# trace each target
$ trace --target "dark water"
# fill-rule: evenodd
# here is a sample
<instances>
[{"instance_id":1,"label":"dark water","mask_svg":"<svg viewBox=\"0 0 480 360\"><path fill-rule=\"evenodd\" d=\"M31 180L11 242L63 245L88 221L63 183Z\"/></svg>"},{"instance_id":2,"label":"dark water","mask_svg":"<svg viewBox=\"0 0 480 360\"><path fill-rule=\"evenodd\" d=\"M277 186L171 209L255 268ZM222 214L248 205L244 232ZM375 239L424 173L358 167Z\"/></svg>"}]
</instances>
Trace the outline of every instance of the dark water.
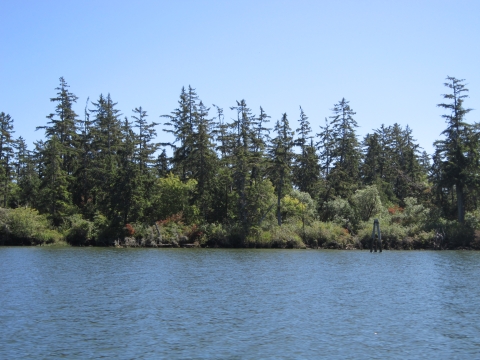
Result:
<instances>
[{"instance_id":1,"label":"dark water","mask_svg":"<svg viewBox=\"0 0 480 360\"><path fill-rule=\"evenodd\" d=\"M266 358L286 359L299 358L456 358L461 359L480 358L480 252L391 252L372 254L366 251L267 250L147 249L51 248L5 248L0 248L0 359L101 358L138 359L169 358L251 359Z\"/></svg>"}]
</instances>

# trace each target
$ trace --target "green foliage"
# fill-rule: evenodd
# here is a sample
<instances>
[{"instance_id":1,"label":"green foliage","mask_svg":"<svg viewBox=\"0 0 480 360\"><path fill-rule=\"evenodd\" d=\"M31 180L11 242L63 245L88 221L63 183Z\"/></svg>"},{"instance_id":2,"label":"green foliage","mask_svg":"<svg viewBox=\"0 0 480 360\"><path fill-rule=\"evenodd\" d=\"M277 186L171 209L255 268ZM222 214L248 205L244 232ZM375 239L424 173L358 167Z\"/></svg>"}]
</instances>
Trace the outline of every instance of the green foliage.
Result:
<instances>
[{"instance_id":1,"label":"green foliage","mask_svg":"<svg viewBox=\"0 0 480 360\"><path fill-rule=\"evenodd\" d=\"M3 244L20 245L38 245L60 243L63 239L62 235L51 228L51 224L45 215L41 215L37 210L29 208L18 208L14 209L0 209L0 228Z\"/></svg>"},{"instance_id":2,"label":"green foliage","mask_svg":"<svg viewBox=\"0 0 480 360\"><path fill-rule=\"evenodd\" d=\"M357 190L352 197L352 201L354 209L356 214L356 218L362 221L366 221L371 218L375 215L378 214L382 207L380 197L376 186L372 185L365 188L361 190Z\"/></svg>"},{"instance_id":3,"label":"green foliage","mask_svg":"<svg viewBox=\"0 0 480 360\"><path fill-rule=\"evenodd\" d=\"M328 201L324 206L326 214L328 214L328 220L332 221L336 223L345 227L356 227L357 223L357 219L356 215L355 210L346 199L338 198L337 199Z\"/></svg>"},{"instance_id":4,"label":"green foliage","mask_svg":"<svg viewBox=\"0 0 480 360\"><path fill-rule=\"evenodd\" d=\"M93 222L83 219L82 214L75 214L65 218L63 226L65 238L68 243L74 245L83 245L90 244L93 239L94 233L94 229L95 225Z\"/></svg>"},{"instance_id":5,"label":"green foliage","mask_svg":"<svg viewBox=\"0 0 480 360\"><path fill-rule=\"evenodd\" d=\"M463 79L457 79L453 77L447 77L447 82L443 85L451 89L451 93L442 96L449 102L438 104L438 106L450 112L442 116L446 121L447 127L442 133L446 138L435 142L436 150L434 158L436 171L433 177L437 190L440 195L440 203L444 202L445 198L441 196L444 188L455 189L457 212L457 218L460 223L464 223L465 213L465 194L468 189L478 182L476 179L478 175L479 157L478 135L472 125L465 122L465 117L471 110L463 107L464 99L469 96L464 93L468 92Z\"/></svg>"},{"instance_id":6,"label":"green foliage","mask_svg":"<svg viewBox=\"0 0 480 360\"><path fill-rule=\"evenodd\" d=\"M275 214L274 206L276 201L273 184L268 180L259 179L246 188L248 222L253 225L269 224L274 220Z\"/></svg>"},{"instance_id":7,"label":"green foliage","mask_svg":"<svg viewBox=\"0 0 480 360\"><path fill-rule=\"evenodd\" d=\"M404 240L406 240L408 233L408 228L405 227L395 222L383 221L380 218L380 224L382 243L384 248L389 249L393 249L402 248ZM364 248L368 248L368 244L372 236L373 222L365 222L358 232L357 236L363 245Z\"/></svg>"},{"instance_id":8,"label":"green foliage","mask_svg":"<svg viewBox=\"0 0 480 360\"><path fill-rule=\"evenodd\" d=\"M120 222L115 222L110 220L105 216L99 212L94 214L93 225L93 237L95 244L100 245L108 245L113 244L113 241L123 235L122 232L123 227Z\"/></svg>"},{"instance_id":9,"label":"green foliage","mask_svg":"<svg viewBox=\"0 0 480 360\"><path fill-rule=\"evenodd\" d=\"M197 207L189 204L189 200L192 192L196 190L197 181L193 179L190 179L184 183L180 179L180 178L172 173L171 173L167 175L167 177L158 179L155 184L155 192L157 195L153 202L153 216L158 220L166 219L175 214L182 212L184 215L187 221L192 221L198 216L199 212Z\"/></svg>"},{"instance_id":10,"label":"green foliage","mask_svg":"<svg viewBox=\"0 0 480 360\"><path fill-rule=\"evenodd\" d=\"M292 190L289 195L282 198L281 202L282 216L285 221L296 221L301 220L307 222L314 220L316 216L316 206L315 202L307 192L302 192L298 190Z\"/></svg>"},{"instance_id":11,"label":"green foliage","mask_svg":"<svg viewBox=\"0 0 480 360\"><path fill-rule=\"evenodd\" d=\"M354 246L354 240L351 235L346 229L334 222L326 222L314 221L313 223L305 228L305 243L311 247L338 248L346 248L348 244ZM299 233L302 230L298 229Z\"/></svg>"},{"instance_id":12,"label":"green foliage","mask_svg":"<svg viewBox=\"0 0 480 360\"><path fill-rule=\"evenodd\" d=\"M409 127L383 125L366 136L361 146L357 138L355 113L344 98L333 106L332 114L315 138L302 107L296 136L290 127L286 113L277 121L272 132L266 127L269 117L263 109L256 116L243 99L230 108L238 115L231 122L225 121L222 108L215 106L217 118L211 116L193 87L182 88L177 108L167 116L166 131L174 136L173 142L161 144L172 148L171 158L155 141L157 123L147 121L147 112L141 107L135 108L131 117L120 120L120 113L110 96L100 95L96 102L86 103L84 119L80 120L73 108L77 100L62 77L52 100L55 107L46 120L45 139L36 142L34 151L29 151L24 139L13 139L13 118L0 112L0 201L4 209L0 211L0 232L3 243L41 244L62 241L62 234L71 245L157 246L302 247L346 248L359 247L371 237L372 217L379 218L386 248L459 248L480 244L479 183L478 179L480 124L467 124L465 118L470 110L463 107L466 91L462 80L448 77L446 85L451 91L440 106L448 111L444 116L447 126L433 156L421 153Z\"/></svg>"},{"instance_id":13,"label":"green foliage","mask_svg":"<svg viewBox=\"0 0 480 360\"><path fill-rule=\"evenodd\" d=\"M254 227L246 240L246 246L249 247L276 248L305 248L305 244L302 242L301 238L297 232L295 227L290 224L285 224L282 226L273 226L268 230L264 230Z\"/></svg>"},{"instance_id":14,"label":"green foliage","mask_svg":"<svg viewBox=\"0 0 480 360\"><path fill-rule=\"evenodd\" d=\"M404 207L402 223L405 226L412 226L417 227L424 226L429 216L429 209L425 208L424 204L418 204L417 199L410 197L404 199L405 205L405 209Z\"/></svg>"}]
</instances>

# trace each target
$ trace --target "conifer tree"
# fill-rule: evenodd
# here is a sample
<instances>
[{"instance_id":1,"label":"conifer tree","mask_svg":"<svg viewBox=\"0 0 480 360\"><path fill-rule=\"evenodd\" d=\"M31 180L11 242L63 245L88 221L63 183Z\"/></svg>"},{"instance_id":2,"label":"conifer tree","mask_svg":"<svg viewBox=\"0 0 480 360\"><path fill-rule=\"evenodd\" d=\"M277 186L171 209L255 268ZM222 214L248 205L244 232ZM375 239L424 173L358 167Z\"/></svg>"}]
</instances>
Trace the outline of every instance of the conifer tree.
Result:
<instances>
[{"instance_id":1,"label":"conifer tree","mask_svg":"<svg viewBox=\"0 0 480 360\"><path fill-rule=\"evenodd\" d=\"M460 223L463 223L465 218L465 193L468 187L473 185L475 172L478 167L478 145L473 127L465 121L465 116L472 110L463 107L464 99L468 97L465 93L469 91L465 86L464 79L457 79L453 77L447 77L447 81L443 84L450 89L451 93L442 95L447 102L436 105L446 110L450 113L442 115L447 124L447 128L441 133L446 137L442 140L435 141L437 163L442 173L440 180L436 185L439 187L455 187L457 211L457 218Z\"/></svg>"},{"instance_id":2,"label":"conifer tree","mask_svg":"<svg viewBox=\"0 0 480 360\"><path fill-rule=\"evenodd\" d=\"M253 134L254 130L252 126L254 122L254 116L243 99L237 102L237 106L231 107L231 110L235 110L237 114L237 119L231 125L234 139L231 143L231 148L229 151L232 157L231 163L233 168L233 181L238 196L237 207L237 217L242 227L245 237L248 232L249 225L248 220L247 180L251 172L253 159L251 151Z\"/></svg>"},{"instance_id":3,"label":"conifer tree","mask_svg":"<svg viewBox=\"0 0 480 360\"><path fill-rule=\"evenodd\" d=\"M42 163L40 174L41 181L39 190L40 200L39 206L41 211L48 214L56 226L60 225L64 217L72 213L72 204L71 195L69 188L68 174L62 167L63 146L57 134L52 134L45 143L41 142L36 143L37 148L36 150L40 155Z\"/></svg>"},{"instance_id":4,"label":"conifer tree","mask_svg":"<svg viewBox=\"0 0 480 360\"><path fill-rule=\"evenodd\" d=\"M165 149L162 149L161 153L158 155L154 165L154 167L156 170L156 176L160 178L164 177L168 174L169 170L168 157Z\"/></svg>"},{"instance_id":5,"label":"conifer tree","mask_svg":"<svg viewBox=\"0 0 480 360\"><path fill-rule=\"evenodd\" d=\"M277 195L277 222L280 227L282 223L281 212L281 200L291 189L291 178L292 162L294 155L292 149L294 144L293 139L294 132L290 128L286 112L282 116L281 120L278 120L273 131L278 135L272 139L269 153L271 160L270 176L275 187Z\"/></svg>"},{"instance_id":6,"label":"conifer tree","mask_svg":"<svg viewBox=\"0 0 480 360\"><path fill-rule=\"evenodd\" d=\"M117 104L112 101L110 94L105 97L101 94L97 102L92 102L94 108L89 111L94 115L91 128L93 160L92 161L92 178L94 179L93 200L96 207L101 213L106 214L111 212L112 189L111 188L118 170L119 164L118 152L122 145L122 128L120 118L120 112L116 107Z\"/></svg>"},{"instance_id":7,"label":"conifer tree","mask_svg":"<svg viewBox=\"0 0 480 360\"><path fill-rule=\"evenodd\" d=\"M266 165L264 159L265 151L267 143L268 136L270 129L265 126L269 122L270 116L266 114L266 113L262 107L260 107L260 112L258 117L254 117L252 123L252 127L254 128L254 132L252 134L252 161L253 165L251 173L251 178L252 182L258 181L264 176L265 170Z\"/></svg>"},{"instance_id":8,"label":"conifer tree","mask_svg":"<svg viewBox=\"0 0 480 360\"><path fill-rule=\"evenodd\" d=\"M340 102L334 105L333 114L330 118L331 122L332 145L331 154L333 163L333 167L327 179L336 196L349 197L359 185L359 168L361 157L358 140L356 135L355 128L359 126L352 116L356 114L351 108L348 101L343 98Z\"/></svg>"},{"instance_id":9,"label":"conifer tree","mask_svg":"<svg viewBox=\"0 0 480 360\"><path fill-rule=\"evenodd\" d=\"M122 225L139 220L143 213L143 208L145 207L144 188L139 161L135 161L136 156L140 150L135 147L140 140L140 136L135 134L126 116L121 128L122 134L122 144L118 150L118 156L119 166L113 179L112 190L113 195L111 200L112 208L111 218L118 216L122 219Z\"/></svg>"},{"instance_id":10,"label":"conifer tree","mask_svg":"<svg viewBox=\"0 0 480 360\"><path fill-rule=\"evenodd\" d=\"M173 155L171 161L174 172L180 175L182 181L186 181L187 178L191 177L191 170L189 167L190 156L192 144L191 145L194 122L197 110L197 103L198 97L194 89L189 86L188 92L183 86L181 91L180 98L178 102L179 106L169 115L161 115L169 120L163 125L170 127L162 130L173 135L175 141L168 143L164 143L161 145L169 145L173 150Z\"/></svg>"},{"instance_id":11,"label":"conifer tree","mask_svg":"<svg viewBox=\"0 0 480 360\"><path fill-rule=\"evenodd\" d=\"M140 107L135 109L132 111L136 114L131 117L134 119L135 127L139 129L137 137L138 139L138 158L139 168L143 175L148 171L148 167L154 162L153 156L159 147L159 143L154 143L153 141L157 134L155 128L159 124L154 122L148 123L146 119L147 115L146 111L145 111Z\"/></svg>"},{"instance_id":12,"label":"conifer tree","mask_svg":"<svg viewBox=\"0 0 480 360\"><path fill-rule=\"evenodd\" d=\"M321 132L315 135L319 138L319 141L315 144L316 148L320 151L319 155L320 161L320 167L324 178L327 178L329 175L333 160L332 155L333 140L332 135L332 130L330 124L325 117L325 126L320 126Z\"/></svg>"},{"instance_id":13,"label":"conifer tree","mask_svg":"<svg viewBox=\"0 0 480 360\"><path fill-rule=\"evenodd\" d=\"M87 98L84 114L84 120L80 121L78 141L78 148L77 153L79 158L78 161L78 165L74 177L75 184L72 194L74 203L87 218L93 219L96 210L94 202L94 196L93 194L96 181L94 177L93 161L95 154L93 146L92 121L90 119L90 113L88 110L89 98Z\"/></svg>"},{"instance_id":14,"label":"conifer tree","mask_svg":"<svg viewBox=\"0 0 480 360\"><path fill-rule=\"evenodd\" d=\"M28 150L25 140L21 136L16 143L16 179L18 186L18 201L17 205L36 208L38 200L38 190L40 185L40 181L35 165L35 160L32 152Z\"/></svg>"},{"instance_id":15,"label":"conifer tree","mask_svg":"<svg viewBox=\"0 0 480 360\"><path fill-rule=\"evenodd\" d=\"M51 98L50 101L56 103L55 112L47 116L48 121L47 126L41 126L36 129L45 129L45 134L48 139L55 135L60 143L60 148L61 168L69 175L73 174L76 168L77 154L76 152L78 139L78 120L77 115L73 109L73 105L79 98L68 90L69 86L63 77L59 77L60 85L55 89L57 92L56 97Z\"/></svg>"},{"instance_id":16,"label":"conifer tree","mask_svg":"<svg viewBox=\"0 0 480 360\"><path fill-rule=\"evenodd\" d=\"M212 218L217 221L226 222L234 216L230 216L234 210L234 200L230 198L233 196L233 187L234 187L231 168L233 167L233 151L236 143L234 135L231 131L231 125L225 122L223 109L214 104L214 106L217 111L216 122L212 131L216 145L215 149L219 157L218 175L214 178L215 182L211 189L213 203L212 204L213 210L211 214Z\"/></svg>"},{"instance_id":17,"label":"conifer tree","mask_svg":"<svg viewBox=\"0 0 480 360\"><path fill-rule=\"evenodd\" d=\"M2 206L7 207L9 192L9 187L12 180L12 176L14 175L13 169L14 149L15 141L12 136L14 132L13 127L13 118L8 114L1 112L0 115L0 175L2 194L3 192Z\"/></svg>"},{"instance_id":18,"label":"conifer tree","mask_svg":"<svg viewBox=\"0 0 480 360\"><path fill-rule=\"evenodd\" d=\"M320 177L320 169L319 160L313 142L313 136L310 135L311 131L310 125L308 121L308 118L300 106L300 111L299 128L295 131L299 136L294 142L296 146L300 147L300 153L295 155L295 162L293 166L293 181L300 191L307 192L312 196L313 196Z\"/></svg>"},{"instance_id":19,"label":"conifer tree","mask_svg":"<svg viewBox=\"0 0 480 360\"><path fill-rule=\"evenodd\" d=\"M379 135L376 133L371 134L367 134L364 139L362 145L364 149L364 160L361 169L363 181L366 185L370 185L374 184L381 178L380 171L381 153L382 153L379 139Z\"/></svg>"},{"instance_id":20,"label":"conifer tree","mask_svg":"<svg viewBox=\"0 0 480 360\"><path fill-rule=\"evenodd\" d=\"M218 164L216 154L214 150L212 127L213 127L213 119L208 119L209 109L205 107L202 101L200 101L193 120L192 145L190 157L190 167L192 170L192 176L197 182L197 195L200 210L204 220L207 220L207 216L209 211L212 200L211 195L209 191L214 183L214 178L217 171Z\"/></svg>"}]
</instances>

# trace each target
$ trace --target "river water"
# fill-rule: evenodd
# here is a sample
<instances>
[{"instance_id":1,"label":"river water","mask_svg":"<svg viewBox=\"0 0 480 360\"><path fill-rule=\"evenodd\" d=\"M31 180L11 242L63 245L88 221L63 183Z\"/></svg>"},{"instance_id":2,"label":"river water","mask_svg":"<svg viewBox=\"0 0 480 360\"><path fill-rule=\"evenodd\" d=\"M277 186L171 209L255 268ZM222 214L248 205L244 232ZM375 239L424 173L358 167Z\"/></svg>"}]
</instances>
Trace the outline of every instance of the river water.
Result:
<instances>
[{"instance_id":1,"label":"river water","mask_svg":"<svg viewBox=\"0 0 480 360\"><path fill-rule=\"evenodd\" d=\"M454 251L386 251L379 253L364 251L302 250L154 249L72 248L29 247L24 248L2 247L0 251L0 359L98 358L139 359L256 359L260 358L293 359L318 358L398 358L480 358L480 252Z\"/></svg>"}]
</instances>

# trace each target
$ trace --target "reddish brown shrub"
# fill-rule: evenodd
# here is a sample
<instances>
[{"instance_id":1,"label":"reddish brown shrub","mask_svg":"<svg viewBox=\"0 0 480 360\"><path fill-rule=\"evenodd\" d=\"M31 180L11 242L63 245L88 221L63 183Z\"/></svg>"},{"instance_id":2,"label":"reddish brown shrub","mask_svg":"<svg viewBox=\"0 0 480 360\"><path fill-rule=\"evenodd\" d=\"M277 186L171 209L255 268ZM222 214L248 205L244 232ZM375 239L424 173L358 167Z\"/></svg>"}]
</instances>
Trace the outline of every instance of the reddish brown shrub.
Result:
<instances>
[{"instance_id":1,"label":"reddish brown shrub","mask_svg":"<svg viewBox=\"0 0 480 360\"><path fill-rule=\"evenodd\" d=\"M126 224L125 227L126 231L129 236L132 236L135 232L135 231L131 224Z\"/></svg>"},{"instance_id":2,"label":"reddish brown shrub","mask_svg":"<svg viewBox=\"0 0 480 360\"><path fill-rule=\"evenodd\" d=\"M388 208L388 212L392 215L396 214L398 212L402 213L404 210L403 208L398 206L399 205L395 205L395 206Z\"/></svg>"},{"instance_id":3,"label":"reddish brown shrub","mask_svg":"<svg viewBox=\"0 0 480 360\"><path fill-rule=\"evenodd\" d=\"M172 222L181 225L183 225L183 213L181 212L178 213L170 216L170 217L165 218L167 219L157 221L157 224L161 226L165 226Z\"/></svg>"},{"instance_id":4,"label":"reddish brown shrub","mask_svg":"<svg viewBox=\"0 0 480 360\"><path fill-rule=\"evenodd\" d=\"M192 241L196 241L200 239L203 234L202 230L201 232L197 224L194 224L191 228L187 234L187 237Z\"/></svg>"}]
</instances>

